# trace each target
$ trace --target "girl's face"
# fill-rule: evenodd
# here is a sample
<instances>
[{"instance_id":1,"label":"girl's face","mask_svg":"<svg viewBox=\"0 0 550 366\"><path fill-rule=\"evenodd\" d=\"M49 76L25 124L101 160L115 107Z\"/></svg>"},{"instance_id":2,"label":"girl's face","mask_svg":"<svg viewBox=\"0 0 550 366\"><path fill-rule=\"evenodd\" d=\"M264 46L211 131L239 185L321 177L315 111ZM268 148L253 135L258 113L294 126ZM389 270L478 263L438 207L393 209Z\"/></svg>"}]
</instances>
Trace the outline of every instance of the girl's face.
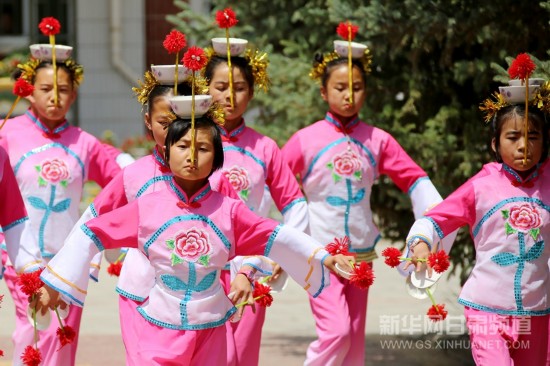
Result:
<instances>
[{"instance_id":1,"label":"girl's face","mask_svg":"<svg viewBox=\"0 0 550 366\"><path fill-rule=\"evenodd\" d=\"M175 144L170 147L170 156L169 165L177 183L185 190L190 187L202 187L203 183L211 173L213 168L214 156L215 156L212 132L207 128L200 128L195 130L196 134L195 139L195 162L194 166L192 165L191 146L191 129L179 140Z\"/></svg>"},{"instance_id":2,"label":"girl's face","mask_svg":"<svg viewBox=\"0 0 550 366\"><path fill-rule=\"evenodd\" d=\"M253 96L253 89L248 84L243 74L239 68L233 66L233 79L234 105L232 109L230 99L229 74L229 68L227 63L219 63L216 67L213 73L212 79L209 86L209 94L213 97L213 102L217 102L224 108L225 116L225 120L228 125L235 127L240 123L242 116L245 112L249 103Z\"/></svg>"},{"instance_id":3,"label":"girl's face","mask_svg":"<svg viewBox=\"0 0 550 366\"><path fill-rule=\"evenodd\" d=\"M525 143L524 118L520 116L515 116L504 121L499 138L499 150L496 149L496 142L493 138L492 147L494 151L500 154L503 162L518 172L529 172L541 159L543 147L543 139L542 132L536 128L531 124L528 131L528 143L526 147ZM527 157L526 164L524 164L524 153L527 148Z\"/></svg>"},{"instance_id":4,"label":"girl's face","mask_svg":"<svg viewBox=\"0 0 550 366\"><path fill-rule=\"evenodd\" d=\"M34 83L35 91L28 97L33 111L41 121L51 128L55 127L64 121L65 117L76 97L77 93L73 86L69 73L63 68L57 67L57 74L58 105L54 105L53 66L49 66L38 69L36 74Z\"/></svg>"},{"instance_id":5,"label":"girl's face","mask_svg":"<svg viewBox=\"0 0 550 366\"><path fill-rule=\"evenodd\" d=\"M323 99L328 103L330 111L342 120L346 121L357 114L361 108L365 99L365 86L362 74L357 67L353 67L352 75L354 103L350 106L349 99L349 83L348 66L343 63L332 68L331 73L327 80L326 85L321 87L321 94Z\"/></svg>"},{"instance_id":6,"label":"girl's face","mask_svg":"<svg viewBox=\"0 0 550 366\"><path fill-rule=\"evenodd\" d=\"M144 119L146 127L152 134L157 146L162 147L165 145L165 141L169 124L171 123L171 110L169 102L169 98L173 94L170 92L169 94L162 96L156 97L153 101L148 113L145 114Z\"/></svg>"}]
</instances>

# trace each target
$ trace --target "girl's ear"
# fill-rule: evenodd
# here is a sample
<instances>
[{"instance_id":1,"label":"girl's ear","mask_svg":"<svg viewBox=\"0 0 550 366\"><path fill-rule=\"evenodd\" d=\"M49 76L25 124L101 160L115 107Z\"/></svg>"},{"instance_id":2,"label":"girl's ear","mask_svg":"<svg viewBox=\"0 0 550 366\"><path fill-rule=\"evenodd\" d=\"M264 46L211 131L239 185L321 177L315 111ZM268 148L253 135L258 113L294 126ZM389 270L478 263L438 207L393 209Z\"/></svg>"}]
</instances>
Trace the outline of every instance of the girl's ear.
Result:
<instances>
[{"instance_id":1,"label":"girl's ear","mask_svg":"<svg viewBox=\"0 0 550 366\"><path fill-rule=\"evenodd\" d=\"M146 128L150 131L152 131L152 125L150 119L150 115L148 112L144 114L144 121Z\"/></svg>"},{"instance_id":2,"label":"girl's ear","mask_svg":"<svg viewBox=\"0 0 550 366\"><path fill-rule=\"evenodd\" d=\"M326 103L328 101L328 97L326 87L322 86L321 85L320 91L322 98Z\"/></svg>"},{"instance_id":3,"label":"girl's ear","mask_svg":"<svg viewBox=\"0 0 550 366\"><path fill-rule=\"evenodd\" d=\"M496 138L492 138L491 143L491 147L493 151L493 152L498 153L497 151L496 144Z\"/></svg>"}]
</instances>

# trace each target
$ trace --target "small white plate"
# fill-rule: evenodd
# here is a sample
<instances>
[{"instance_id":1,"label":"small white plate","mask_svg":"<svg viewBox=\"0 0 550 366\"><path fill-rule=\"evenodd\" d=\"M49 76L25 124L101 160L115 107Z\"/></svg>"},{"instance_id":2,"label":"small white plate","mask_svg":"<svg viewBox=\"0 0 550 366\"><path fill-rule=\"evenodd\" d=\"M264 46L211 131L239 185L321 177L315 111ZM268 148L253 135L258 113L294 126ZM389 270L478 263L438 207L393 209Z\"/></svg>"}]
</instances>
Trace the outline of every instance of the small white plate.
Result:
<instances>
[{"instance_id":1,"label":"small white plate","mask_svg":"<svg viewBox=\"0 0 550 366\"><path fill-rule=\"evenodd\" d=\"M44 330L48 328L51 322L51 313L49 309L43 316L40 311L36 311L36 328L39 330ZM32 327L33 326L34 326L33 316L32 315L32 311L33 311L31 307L27 307L27 314L28 320Z\"/></svg>"},{"instance_id":2,"label":"small white plate","mask_svg":"<svg viewBox=\"0 0 550 366\"><path fill-rule=\"evenodd\" d=\"M115 263L122 253L123 252L119 249L106 249L104 252L105 259L110 263L110 264Z\"/></svg>"},{"instance_id":3,"label":"small white plate","mask_svg":"<svg viewBox=\"0 0 550 366\"><path fill-rule=\"evenodd\" d=\"M349 279L352 275L352 273L344 270L340 267L338 263L336 263L335 266L337 270L342 276L344 278Z\"/></svg>"},{"instance_id":4,"label":"small white plate","mask_svg":"<svg viewBox=\"0 0 550 366\"><path fill-rule=\"evenodd\" d=\"M432 276L428 276L427 270L418 272L415 271L411 273L411 283L415 286L419 288L427 288L432 286L438 281L442 274L438 273L434 270L432 270Z\"/></svg>"},{"instance_id":5,"label":"small white plate","mask_svg":"<svg viewBox=\"0 0 550 366\"><path fill-rule=\"evenodd\" d=\"M411 278L407 276L406 281L406 286L408 294L413 297L417 299L424 299L428 298L428 293L427 295L426 289L415 287L411 282ZM434 293L437 287L437 284L434 284L429 288L432 294Z\"/></svg>"},{"instance_id":6,"label":"small white plate","mask_svg":"<svg viewBox=\"0 0 550 366\"><path fill-rule=\"evenodd\" d=\"M282 271L282 272L276 280L268 281L263 284L270 286L272 294L273 293L278 293L284 290L286 287L288 283L288 279L289 277L286 271Z\"/></svg>"},{"instance_id":7,"label":"small white plate","mask_svg":"<svg viewBox=\"0 0 550 366\"><path fill-rule=\"evenodd\" d=\"M67 318L69 314L70 309L70 305L68 305L64 308L66 309L63 309L60 307L57 308L58 313L60 318L63 320Z\"/></svg>"}]
</instances>

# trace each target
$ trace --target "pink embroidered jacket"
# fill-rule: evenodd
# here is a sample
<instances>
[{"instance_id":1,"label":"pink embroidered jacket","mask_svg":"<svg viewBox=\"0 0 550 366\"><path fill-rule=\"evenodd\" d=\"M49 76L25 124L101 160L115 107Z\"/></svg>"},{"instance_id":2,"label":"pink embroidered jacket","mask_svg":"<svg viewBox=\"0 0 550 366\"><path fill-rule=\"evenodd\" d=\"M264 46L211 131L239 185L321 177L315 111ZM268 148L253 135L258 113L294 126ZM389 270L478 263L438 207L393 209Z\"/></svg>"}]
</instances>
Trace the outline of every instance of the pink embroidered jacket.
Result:
<instances>
[{"instance_id":1,"label":"pink embroidered jacket","mask_svg":"<svg viewBox=\"0 0 550 366\"><path fill-rule=\"evenodd\" d=\"M24 115L9 120L0 134L0 145L7 150L28 213L30 224L29 228L38 243L43 258L48 259L57 253L79 216L79 205L81 200L84 182L88 180L93 180L103 187L121 170L115 160L103 149L103 145L98 139L76 127L70 126L66 121L53 131L49 130L29 109Z\"/></svg>"},{"instance_id":2,"label":"pink embroidered jacket","mask_svg":"<svg viewBox=\"0 0 550 366\"><path fill-rule=\"evenodd\" d=\"M442 202L427 213L425 217L416 221L409 232L408 243L418 237L433 245L449 233L464 225L468 225L476 250L476 263L460 294L459 303L475 309L506 315L541 315L550 314L550 277L548 264L550 259L550 247L546 245L546 240L550 240L550 177L549 162L547 159L535 172L523 180L515 171L506 165L493 163L485 165L480 173L470 179ZM449 252L451 247L444 244L443 249Z\"/></svg>"},{"instance_id":3,"label":"pink embroidered jacket","mask_svg":"<svg viewBox=\"0 0 550 366\"><path fill-rule=\"evenodd\" d=\"M344 127L329 111L325 118L295 133L281 150L293 173L298 176L308 201L309 223L309 232L319 241L327 243L333 241L335 237L349 236L351 243L351 251L357 253L359 260L372 260L377 257L373 249L380 238L379 231L373 221L370 199L373 184L380 175L388 175L402 191L408 192L412 200L415 217L420 217L426 209L441 201L441 197L425 173L407 154L394 138L387 132L361 122L357 117Z\"/></svg>"},{"instance_id":4,"label":"pink embroidered jacket","mask_svg":"<svg viewBox=\"0 0 550 366\"><path fill-rule=\"evenodd\" d=\"M220 272L227 262L237 255L256 255L263 254L276 260L293 278L316 297L328 283L328 275L322 262L328 254L320 244L307 235L287 226L279 225L276 221L259 217L251 211L239 200L232 199L212 190L209 184L190 198L171 180L170 188L145 195L122 207L91 220L79 229L72 232L63 248L50 262L41 277L44 281L62 293L67 301L82 306L86 293L88 280L87 267L90 260L98 251L127 245L137 248L147 256L154 268L156 283L145 303L137 309L147 320L159 326L174 329L195 330L221 326L236 310L224 292L219 279ZM82 239L92 238L94 244Z\"/></svg>"}]
</instances>

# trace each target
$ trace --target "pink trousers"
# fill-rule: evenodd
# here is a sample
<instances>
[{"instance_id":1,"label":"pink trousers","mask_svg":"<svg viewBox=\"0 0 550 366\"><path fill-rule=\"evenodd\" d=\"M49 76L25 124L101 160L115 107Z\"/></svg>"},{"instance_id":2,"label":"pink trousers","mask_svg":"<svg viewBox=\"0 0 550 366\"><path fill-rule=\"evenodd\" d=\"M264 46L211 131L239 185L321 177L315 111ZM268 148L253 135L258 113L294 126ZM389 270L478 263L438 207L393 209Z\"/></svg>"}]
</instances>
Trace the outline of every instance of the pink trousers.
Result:
<instances>
[{"instance_id":1,"label":"pink trousers","mask_svg":"<svg viewBox=\"0 0 550 366\"><path fill-rule=\"evenodd\" d=\"M365 340L365 331L368 290L362 290L350 284L347 280L330 273L330 285L316 298L310 297L310 305L315 320L318 339L309 345L304 365L311 366L334 366L338 365L353 366L364 366L365 362L364 348Z\"/></svg>"},{"instance_id":2,"label":"pink trousers","mask_svg":"<svg viewBox=\"0 0 550 366\"><path fill-rule=\"evenodd\" d=\"M142 318L141 314L138 313L137 308L141 303L119 295L119 314L121 334L125 348L126 354L127 365L137 365L141 364L136 360L138 339L136 325L136 318Z\"/></svg>"},{"instance_id":3,"label":"pink trousers","mask_svg":"<svg viewBox=\"0 0 550 366\"><path fill-rule=\"evenodd\" d=\"M149 322L138 313L134 318L134 322L137 336L136 353L135 358L128 364L133 365L145 365L149 366L158 365L166 366L197 365L226 365L226 342L225 327L223 326L201 330L193 330L189 331L181 330L176 330L160 327Z\"/></svg>"},{"instance_id":4,"label":"pink trousers","mask_svg":"<svg viewBox=\"0 0 550 366\"><path fill-rule=\"evenodd\" d=\"M259 364L259 358L261 342L262 328L265 320L266 312L266 307L256 306L255 313L249 308L245 309L242 318L237 322L226 321L227 351L227 366L255 366ZM227 294L230 288L230 271L224 270L221 274L221 282Z\"/></svg>"},{"instance_id":5,"label":"pink trousers","mask_svg":"<svg viewBox=\"0 0 550 366\"><path fill-rule=\"evenodd\" d=\"M55 366L70 366L75 365L76 352L78 343L78 337L80 324L82 313L82 308L77 306L70 306L69 316L64 320L64 325L69 325L75 330L76 336L73 343L66 345L62 348L55 333L59 325L55 312L51 312L51 321L50 326L46 329L38 332L39 339L38 346L42 356L42 365ZM28 296L23 293L17 283L17 275L13 267L7 265L4 275L6 283L15 304L16 318L16 327L12 337L14 345L14 352L13 365L23 365L20 358L26 346L34 344L34 328L27 318Z\"/></svg>"},{"instance_id":6,"label":"pink trousers","mask_svg":"<svg viewBox=\"0 0 550 366\"><path fill-rule=\"evenodd\" d=\"M498 366L545 365L547 356L549 322L549 315L541 316L509 316L481 311L466 307L465 311L466 323L469 329L472 354L477 366Z\"/></svg>"}]
</instances>

